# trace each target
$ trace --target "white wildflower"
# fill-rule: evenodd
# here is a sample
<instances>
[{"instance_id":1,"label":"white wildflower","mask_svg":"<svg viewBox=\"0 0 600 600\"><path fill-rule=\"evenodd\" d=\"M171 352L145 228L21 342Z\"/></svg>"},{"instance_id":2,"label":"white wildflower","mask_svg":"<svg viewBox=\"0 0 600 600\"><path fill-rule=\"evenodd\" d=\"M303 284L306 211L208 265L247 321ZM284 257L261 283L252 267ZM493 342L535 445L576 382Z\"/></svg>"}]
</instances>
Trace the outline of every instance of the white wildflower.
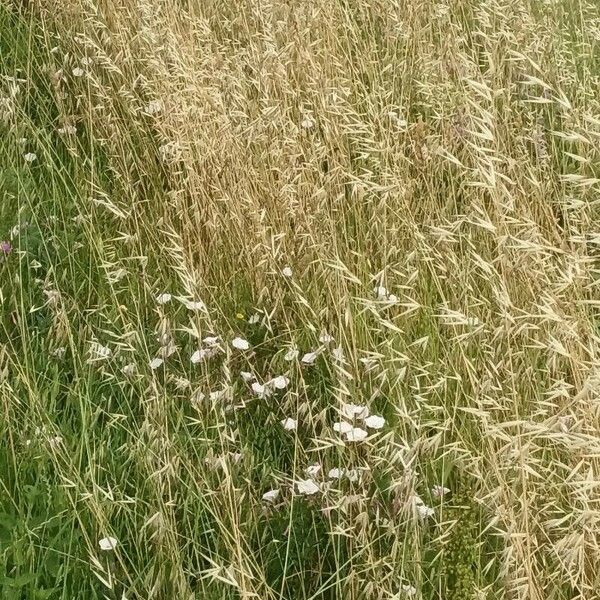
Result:
<instances>
[{"instance_id":1,"label":"white wildflower","mask_svg":"<svg viewBox=\"0 0 600 600\"><path fill-rule=\"evenodd\" d=\"M323 333L319 338L319 341L323 344L329 344L333 342L334 340L333 336L327 333Z\"/></svg>"},{"instance_id":2,"label":"white wildflower","mask_svg":"<svg viewBox=\"0 0 600 600\"><path fill-rule=\"evenodd\" d=\"M356 469L347 469L344 474L347 478L349 481L354 482L358 481L360 474L358 470Z\"/></svg>"},{"instance_id":3,"label":"white wildflower","mask_svg":"<svg viewBox=\"0 0 600 600\"><path fill-rule=\"evenodd\" d=\"M369 413L368 407L361 405L357 405L349 403L344 403L342 406L341 412L343 416L349 419L358 418L364 419L368 417Z\"/></svg>"},{"instance_id":4,"label":"white wildflower","mask_svg":"<svg viewBox=\"0 0 600 600\"><path fill-rule=\"evenodd\" d=\"M328 471L328 478L331 479L339 479L342 477L343 473L344 470L336 467L337 468L333 468Z\"/></svg>"},{"instance_id":5,"label":"white wildflower","mask_svg":"<svg viewBox=\"0 0 600 600\"><path fill-rule=\"evenodd\" d=\"M422 499L418 495L414 495L412 499L418 515L423 520L435 514L435 512L432 508L425 505Z\"/></svg>"},{"instance_id":6,"label":"white wildflower","mask_svg":"<svg viewBox=\"0 0 600 600\"><path fill-rule=\"evenodd\" d=\"M147 114L151 115L159 113L162 109L162 102L159 100L151 100L146 106L144 110Z\"/></svg>"},{"instance_id":7,"label":"white wildflower","mask_svg":"<svg viewBox=\"0 0 600 600\"><path fill-rule=\"evenodd\" d=\"M249 317L248 322L250 324L255 324L259 323L260 319L260 315L259 313L255 313Z\"/></svg>"},{"instance_id":8,"label":"white wildflower","mask_svg":"<svg viewBox=\"0 0 600 600\"><path fill-rule=\"evenodd\" d=\"M378 286L373 289L373 291L376 296L378 300L387 300L388 295L389 293L387 289L383 286Z\"/></svg>"},{"instance_id":9,"label":"white wildflower","mask_svg":"<svg viewBox=\"0 0 600 600\"><path fill-rule=\"evenodd\" d=\"M407 584L403 584L401 587L402 591L406 597L414 597L417 593L417 591L415 587L411 585Z\"/></svg>"},{"instance_id":10,"label":"white wildflower","mask_svg":"<svg viewBox=\"0 0 600 600\"><path fill-rule=\"evenodd\" d=\"M212 349L199 349L192 354L190 359L193 364L197 364L208 358L210 358L214 353Z\"/></svg>"},{"instance_id":11,"label":"white wildflower","mask_svg":"<svg viewBox=\"0 0 600 600\"><path fill-rule=\"evenodd\" d=\"M249 383L255 379L255 377L253 373L244 371L240 371L240 375L244 382Z\"/></svg>"},{"instance_id":12,"label":"white wildflower","mask_svg":"<svg viewBox=\"0 0 600 600\"><path fill-rule=\"evenodd\" d=\"M212 392L210 392L209 397L210 401L212 402L216 402L222 399L226 396L227 392L227 389L223 389Z\"/></svg>"},{"instance_id":13,"label":"white wildflower","mask_svg":"<svg viewBox=\"0 0 600 600\"><path fill-rule=\"evenodd\" d=\"M241 337L237 337L232 340L232 345L235 349L242 350L248 350L250 346L249 342Z\"/></svg>"},{"instance_id":14,"label":"white wildflower","mask_svg":"<svg viewBox=\"0 0 600 600\"><path fill-rule=\"evenodd\" d=\"M281 390L285 389L288 385L290 380L285 376L280 376L274 377L269 383L272 387L276 389Z\"/></svg>"},{"instance_id":15,"label":"white wildflower","mask_svg":"<svg viewBox=\"0 0 600 600\"><path fill-rule=\"evenodd\" d=\"M345 421L342 421L334 423L333 427L334 431L344 434L350 432L353 428L351 424Z\"/></svg>"},{"instance_id":16,"label":"white wildflower","mask_svg":"<svg viewBox=\"0 0 600 600\"><path fill-rule=\"evenodd\" d=\"M363 364L363 365L365 369L367 372L371 370L375 367L377 363L376 359L368 357L363 357L358 360Z\"/></svg>"},{"instance_id":17,"label":"white wildflower","mask_svg":"<svg viewBox=\"0 0 600 600\"><path fill-rule=\"evenodd\" d=\"M66 348L64 347L58 347L51 352L52 356L58 359L62 359L64 356L66 352Z\"/></svg>"},{"instance_id":18,"label":"white wildflower","mask_svg":"<svg viewBox=\"0 0 600 600\"><path fill-rule=\"evenodd\" d=\"M132 363L122 366L121 373L127 377L133 377L136 373L136 365Z\"/></svg>"},{"instance_id":19,"label":"white wildflower","mask_svg":"<svg viewBox=\"0 0 600 600\"><path fill-rule=\"evenodd\" d=\"M297 429L297 420L288 417L288 418L285 419L281 421L281 423L284 429L288 431L292 431Z\"/></svg>"},{"instance_id":20,"label":"white wildflower","mask_svg":"<svg viewBox=\"0 0 600 600\"><path fill-rule=\"evenodd\" d=\"M309 116L305 116L303 120L301 122L301 127L304 129L310 129L315 126L313 125L315 124L313 120Z\"/></svg>"},{"instance_id":21,"label":"white wildflower","mask_svg":"<svg viewBox=\"0 0 600 600\"><path fill-rule=\"evenodd\" d=\"M287 266L285 266L282 270L281 272L284 277L290 278L294 275L293 274L291 267Z\"/></svg>"},{"instance_id":22,"label":"white wildflower","mask_svg":"<svg viewBox=\"0 0 600 600\"><path fill-rule=\"evenodd\" d=\"M269 503L272 503L276 501L280 494L280 490L278 489L273 489L268 491L262 495L262 500Z\"/></svg>"},{"instance_id":23,"label":"white wildflower","mask_svg":"<svg viewBox=\"0 0 600 600\"><path fill-rule=\"evenodd\" d=\"M272 392L270 388L265 385L256 381L251 384L251 388L255 395L262 399L268 397Z\"/></svg>"},{"instance_id":24,"label":"white wildflower","mask_svg":"<svg viewBox=\"0 0 600 600\"><path fill-rule=\"evenodd\" d=\"M217 345L219 341L219 337L217 336L208 336L202 339L203 343L207 345L212 347Z\"/></svg>"},{"instance_id":25,"label":"white wildflower","mask_svg":"<svg viewBox=\"0 0 600 600\"><path fill-rule=\"evenodd\" d=\"M320 487L316 482L311 479L301 480L296 483L297 493L304 495L311 495L315 494L320 491Z\"/></svg>"},{"instance_id":26,"label":"white wildflower","mask_svg":"<svg viewBox=\"0 0 600 600\"><path fill-rule=\"evenodd\" d=\"M99 540L99 545L101 550L106 551L110 551L115 549L118 543L117 539L113 537L106 537Z\"/></svg>"},{"instance_id":27,"label":"white wildflower","mask_svg":"<svg viewBox=\"0 0 600 600\"><path fill-rule=\"evenodd\" d=\"M176 389L180 390L184 390L189 388L191 386L191 382L188 379L176 376L172 378L173 383L174 382Z\"/></svg>"},{"instance_id":28,"label":"white wildflower","mask_svg":"<svg viewBox=\"0 0 600 600\"><path fill-rule=\"evenodd\" d=\"M30 163L34 162L37 158L37 156L35 153L31 152L27 153L23 157L25 161Z\"/></svg>"},{"instance_id":29,"label":"white wildflower","mask_svg":"<svg viewBox=\"0 0 600 600\"><path fill-rule=\"evenodd\" d=\"M299 351L295 348L292 348L288 350L284 356L284 360L289 362L295 360L296 360L299 355Z\"/></svg>"},{"instance_id":30,"label":"white wildflower","mask_svg":"<svg viewBox=\"0 0 600 600\"><path fill-rule=\"evenodd\" d=\"M266 391L265 385L260 383L256 381L251 384L251 388L254 393L259 396L264 396Z\"/></svg>"},{"instance_id":31,"label":"white wildflower","mask_svg":"<svg viewBox=\"0 0 600 600\"><path fill-rule=\"evenodd\" d=\"M64 439L60 436L59 435L48 438L48 443L51 448L54 449L58 448L62 443Z\"/></svg>"},{"instance_id":32,"label":"white wildflower","mask_svg":"<svg viewBox=\"0 0 600 600\"><path fill-rule=\"evenodd\" d=\"M363 429L358 427L353 427L352 430L345 433L345 440L349 442L357 442L365 440L368 436L368 432Z\"/></svg>"},{"instance_id":33,"label":"white wildflower","mask_svg":"<svg viewBox=\"0 0 600 600\"><path fill-rule=\"evenodd\" d=\"M163 305L171 301L172 297L173 296L169 293L160 293L156 298L156 302L161 305Z\"/></svg>"},{"instance_id":34,"label":"white wildflower","mask_svg":"<svg viewBox=\"0 0 600 600\"><path fill-rule=\"evenodd\" d=\"M266 389L264 385L259 383L260 382L253 382L251 386L252 391L256 394L258 395L262 395L265 393L265 389Z\"/></svg>"},{"instance_id":35,"label":"white wildflower","mask_svg":"<svg viewBox=\"0 0 600 600\"><path fill-rule=\"evenodd\" d=\"M197 311L204 311L206 310L206 306L203 301L197 300L190 300L184 299L182 301L185 306L188 310Z\"/></svg>"},{"instance_id":36,"label":"white wildflower","mask_svg":"<svg viewBox=\"0 0 600 600\"><path fill-rule=\"evenodd\" d=\"M72 73L74 77L82 77L85 73L85 72L82 68L78 67L74 67L76 68L73 68Z\"/></svg>"},{"instance_id":37,"label":"white wildflower","mask_svg":"<svg viewBox=\"0 0 600 600\"><path fill-rule=\"evenodd\" d=\"M309 465L305 470L306 475L312 478L315 478L320 472L322 468L320 464L316 463L315 464Z\"/></svg>"},{"instance_id":38,"label":"white wildflower","mask_svg":"<svg viewBox=\"0 0 600 600\"><path fill-rule=\"evenodd\" d=\"M358 480L360 475L358 470L354 469L336 468L329 469L328 478L333 480L336 479L341 479L345 477L350 481L354 482Z\"/></svg>"},{"instance_id":39,"label":"white wildflower","mask_svg":"<svg viewBox=\"0 0 600 600\"><path fill-rule=\"evenodd\" d=\"M431 493L434 498L440 498L444 496L446 494L450 493L450 489L446 487L438 485L434 485L431 489Z\"/></svg>"},{"instance_id":40,"label":"white wildflower","mask_svg":"<svg viewBox=\"0 0 600 600\"><path fill-rule=\"evenodd\" d=\"M339 362L343 362L345 359L344 353L341 347L341 346L337 347L332 350L332 355L335 360Z\"/></svg>"},{"instance_id":41,"label":"white wildflower","mask_svg":"<svg viewBox=\"0 0 600 600\"><path fill-rule=\"evenodd\" d=\"M304 354L301 360L302 363L306 365L312 365L315 361L317 357L317 352L309 352Z\"/></svg>"},{"instance_id":42,"label":"white wildflower","mask_svg":"<svg viewBox=\"0 0 600 600\"><path fill-rule=\"evenodd\" d=\"M385 420L383 417L376 415L372 415L364 419L364 422L367 427L371 429L382 429L385 424Z\"/></svg>"},{"instance_id":43,"label":"white wildflower","mask_svg":"<svg viewBox=\"0 0 600 600\"><path fill-rule=\"evenodd\" d=\"M420 505L416 506L419 517L422 519L425 519L434 515L435 513L434 509L425 505Z\"/></svg>"},{"instance_id":44,"label":"white wildflower","mask_svg":"<svg viewBox=\"0 0 600 600\"><path fill-rule=\"evenodd\" d=\"M329 470L328 475L328 479L341 479L345 477L352 482L357 481L359 477L359 471L355 469L337 468L337 467Z\"/></svg>"},{"instance_id":45,"label":"white wildflower","mask_svg":"<svg viewBox=\"0 0 600 600\"><path fill-rule=\"evenodd\" d=\"M150 361L149 365L152 370L154 370L158 369L162 365L164 361L162 358L156 357Z\"/></svg>"},{"instance_id":46,"label":"white wildflower","mask_svg":"<svg viewBox=\"0 0 600 600\"><path fill-rule=\"evenodd\" d=\"M391 303L397 303L398 301L397 296L391 293L383 286L378 286L373 289L373 291L379 301Z\"/></svg>"}]
</instances>

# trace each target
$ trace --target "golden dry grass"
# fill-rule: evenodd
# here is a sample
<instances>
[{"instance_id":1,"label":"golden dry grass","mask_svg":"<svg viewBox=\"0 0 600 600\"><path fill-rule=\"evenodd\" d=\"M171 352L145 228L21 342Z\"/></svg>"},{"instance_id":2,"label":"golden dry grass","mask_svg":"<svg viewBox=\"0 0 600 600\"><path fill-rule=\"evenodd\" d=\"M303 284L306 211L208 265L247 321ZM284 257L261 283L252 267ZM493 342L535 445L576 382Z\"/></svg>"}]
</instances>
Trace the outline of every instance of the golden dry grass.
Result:
<instances>
[{"instance_id":1,"label":"golden dry grass","mask_svg":"<svg viewBox=\"0 0 600 600\"><path fill-rule=\"evenodd\" d=\"M5 318L2 336L3 459L6 533L4 589L20 598L262 598L591 600L600 597L600 382L598 322L600 7L583 1L245 0L56 0L4 8L3 33L19 21L18 53L4 52L1 115L5 129L4 234L25 220L0 268ZM350 402L386 418L363 442L349 442L332 428ZM260 384L285 375L290 384L263 399L239 375L250 371ZM189 359L208 334L221 337L218 351L198 363ZM119 540L115 551L101 551L97 542L108 535ZM297 482L309 478L320 491L305 495ZM332 468L353 469L356 476L328 477ZM250 341L248 351L231 347L236 335ZM302 364L304 352L319 353L313 365ZM307 477L304 470L317 462L322 470ZM297 429L285 430L281 421L297 420ZM280 490L273 502L262 498L268 490ZM22 158L25 150L37 153L31 165ZM74 124L78 133L56 132ZM438 498L433 486L450 490Z\"/></svg>"}]
</instances>

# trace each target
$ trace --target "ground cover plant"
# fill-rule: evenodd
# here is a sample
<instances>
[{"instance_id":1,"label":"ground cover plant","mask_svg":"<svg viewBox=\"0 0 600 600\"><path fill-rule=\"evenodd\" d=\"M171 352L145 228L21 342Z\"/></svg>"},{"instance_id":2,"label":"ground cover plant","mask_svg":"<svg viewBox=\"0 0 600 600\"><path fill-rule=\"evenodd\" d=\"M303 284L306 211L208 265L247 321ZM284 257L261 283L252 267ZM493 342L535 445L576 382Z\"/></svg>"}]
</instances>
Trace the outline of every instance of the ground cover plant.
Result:
<instances>
[{"instance_id":1,"label":"ground cover plant","mask_svg":"<svg viewBox=\"0 0 600 600\"><path fill-rule=\"evenodd\" d=\"M333 599L358 600L593 600L600 591L600 395L598 261L600 234L600 4L582 0L71 0L0 1L0 597L9 600Z\"/></svg>"}]
</instances>

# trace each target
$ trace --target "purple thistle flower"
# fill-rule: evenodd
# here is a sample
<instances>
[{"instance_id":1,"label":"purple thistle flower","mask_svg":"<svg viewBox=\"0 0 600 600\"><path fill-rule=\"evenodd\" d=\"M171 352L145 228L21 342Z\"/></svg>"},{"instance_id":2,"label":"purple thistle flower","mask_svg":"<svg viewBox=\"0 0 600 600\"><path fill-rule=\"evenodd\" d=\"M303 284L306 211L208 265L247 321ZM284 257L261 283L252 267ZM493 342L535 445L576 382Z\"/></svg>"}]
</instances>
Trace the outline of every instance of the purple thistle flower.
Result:
<instances>
[{"instance_id":1,"label":"purple thistle flower","mask_svg":"<svg viewBox=\"0 0 600 600\"><path fill-rule=\"evenodd\" d=\"M10 242L8 241L1 241L0 244L0 252L1 252L5 254L9 254L12 250L12 246Z\"/></svg>"}]
</instances>

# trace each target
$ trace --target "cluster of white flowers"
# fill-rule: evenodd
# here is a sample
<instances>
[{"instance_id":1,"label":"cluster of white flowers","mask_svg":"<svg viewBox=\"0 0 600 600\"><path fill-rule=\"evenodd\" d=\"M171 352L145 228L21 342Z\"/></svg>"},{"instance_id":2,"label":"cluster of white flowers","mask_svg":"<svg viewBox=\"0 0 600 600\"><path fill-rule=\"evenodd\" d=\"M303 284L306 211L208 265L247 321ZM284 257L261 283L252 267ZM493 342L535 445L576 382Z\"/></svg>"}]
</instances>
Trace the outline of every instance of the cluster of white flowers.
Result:
<instances>
[{"instance_id":1,"label":"cluster of white flowers","mask_svg":"<svg viewBox=\"0 0 600 600\"><path fill-rule=\"evenodd\" d=\"M250 386L253 393L260 398L263 399L268 397L276 391L284 390L289 384L290 380L287 376L281 375L272 378L264 383L257 382L254 375L248 372L242 371L240 374L244 381L251 384Z\"/></svg>"},{"instance_id":2,"label":"cluster of white flowers","mask_svg":"<svg viewBox=\"0 0 600 600\"><path fill-rule=\"evenodd\" d=\"M385 425L385 419L378 415L370 415L370 411L366 406L349 403L344 403L340 411L344 419L333 424L334 431L341 434L346 442L359 442L365 440L368 436L368 431L361 427L356 426L357 421L365 425L369 429L377 430L382 429Z\"/></svg>"},{"instance_id":3,"label":"cluster of white flowers","mask_svg":"<svg viewBox=\"0 0 600 600\"><path fill-rule=\"evenodd\" d=\"M207 359L211 358L223 350L222 349L219 343L221 339L217 336L206 336L202 341L205 346L197 350L192 354L190 359L193 364L197 364Z\"/></svg>"},{"instance_id":4,"label":"cluster of white flowers","mask_svg":"<svg viewBox=\"0 0 600 600\"><path fill-rule=\"evenodd\" d=\"M360 471L357 469L351 469L334 467L328 471L328 478L332 480L340 480L345 478L352 482L356 482L360 477Z\"/></svg>"},{"instance_id":5,"label":"cluster of white flowers","mask_svg":"<svg viewBox=\"0 0 600 600\"><path fill-rule=\"evenodd\" d=\"M334 467L328 470L324 479L319 482L319 477L323 471L322 465L318 463L314 463L307 466L304 470L307 479L298 479L293 482L293 488L298 495L305 496L313 496L320 492L324 494L328 493L332 489L333 481L339 481L346 480L350 482L358 482L361 478L361 472L370 470L368 467L352 468L338 467ZM263 493L262 500L268 503L272 503L279 498L281 491L278 487ZM281 423L289 423L289 429L295 428L295 422L291 419L287 419Z\"/></svg>"},{"instance_id":6,"label":"cluster of white flowers","mask_svg":"<svg viewBox=\"0 0 600 600\"><path fill-rule=\"evenodd\" d=\"M257 324L260 322L261 318L261 314L257 312L254 312L248 319L248 323L252 325Z\"/></svg>"},{"instance_id":7,"label":"cluster of white flowers","mask_svg":"<svg viewBox=\"0 0 600 600\"><path fill-rule=\"evenodd\" d=\"M300 496L330 498L342 493L346 499L348 482L355 492L357 482L363 482L363 473L368 468L342 462L339 466L327 467L318 463L309 464L284 487L279 486L264 490L259 499L272 510L289 497L288 492ZM386 418L377 414L371 414L369 406L358 403L346 402L339 407L339 420L333 423L333 429L347 445L360 443L386 427ZM254 357L250 342L240 335L222 338L217 335L204 336L199 348L193 352L190 359L192 364L197 364L220 353L226 353L228 344L234 351L235 360L249 360ZM238 373L248 392L255 398L264 400L288 389L294 368L292 364L285 373L263 379L255 366L250 364ZM318 335L319 346L303 353L294 345L289 346L282 358L287 362L298 361L300 366L308 367L314 364L321 355L329 355L338 368L346 361L342 347L327 330L321 329ZM241 453L228 452L221 456L210 455L203 460L209 468L226 470L241 460ZM296 439L296 432L302 423L298 414L288 416L284 413L275 421L280 428ZM222 389L206 391L206 397L212 403L231 401L235 397L233 384L229 381ZM192 403L199 409L201 404L206 408L204 391L194 388L189 380L179 377L178 389L190 389L193 397ZM412 508L422 521L435 515L434 509L426 505L419 496L413 495L410 500ZM188 310L208 312L203 301L175 296ZM378 301L397 302L397 298L382 286L373 290ZM94 342L92 353L96 360L103 360L111 356L111 350ZM379 364L380 355L363 357L359 359L366 372ZM173 296L166 291L155 296L156 305L164 306L172 302ZM132 379L138 372L136 366L132 363L122 367L122 374ZM448 488L437 485L431 489L432 497L439 498L449 492ZM165 356L159 355L150 361L150 369L158 369L163 365ZM401 591L402 596L411 597L417 593L413 586L403 585ZM114 538L103 538L104 549L114 549L117 543ZM282 277L291 278L294 274L288 265L281 270ZM256 312L248 320L249 325L260 322L261 313ZM166 326L165 347L174 347ZM233 410L239 407L227 402L224 409ZM160 310L161 318L166 319L164 312ZM333 509L325 506L324 511ZM194 336L200 337L194 329ZM359 495L352 498L364 497Z\"/></svg>"}]
</instances>

